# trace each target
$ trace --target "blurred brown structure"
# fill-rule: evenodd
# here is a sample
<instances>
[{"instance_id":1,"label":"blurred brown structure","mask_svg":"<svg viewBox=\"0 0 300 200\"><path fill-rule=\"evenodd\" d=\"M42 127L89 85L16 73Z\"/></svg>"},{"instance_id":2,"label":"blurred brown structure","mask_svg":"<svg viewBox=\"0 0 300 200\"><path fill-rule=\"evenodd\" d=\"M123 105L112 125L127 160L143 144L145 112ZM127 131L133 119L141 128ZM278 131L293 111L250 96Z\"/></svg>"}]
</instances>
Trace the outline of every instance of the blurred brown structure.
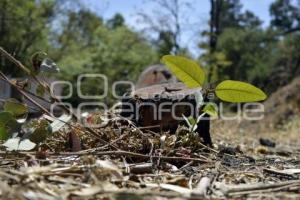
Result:
<instances>
[{"instance_id":1,"label":"blurred brown structure","mask_svg":"<svg viewBox=\"0 0 300 200\"><path fill-rule=\"evenodd\" d=\"M172 74L165 66L161 64L157 64L157 65L148 66L141 74L136 84L136 87L137 89L153 85L167 83L174 83L178 82L176 78Z\"/></svg>"},{"instance_id":2,"label":"blurred brown structure","mask_svg":"<svg viewBox=\"0 0 300 200\"><path fill-rule=\"evenodd\" d=\"M123 103L122 108L123 112L120 114L125 117L133 116L133 120L137 125L156 132L165 131L170 131L170 133L175 133L180 124L185 123L181 120L177 120L183 115L197 117L197 113L201 112L197 107L195 94L200 88L188 88L182 83L178 81L164 65L159 64L147 67L141 74L136 85L136 89L131 96L122 100ZM205 145L212 145L210 134L210 125L209 116L205 115L208 120L199 120L197 131L202 138ZM127 112L130 108L133 112ZM172 105L180 105L174 107ZM177 117L175 119L173 114ZM161 118L157 117L161 115Z\"/></svg>"}]
</instances>

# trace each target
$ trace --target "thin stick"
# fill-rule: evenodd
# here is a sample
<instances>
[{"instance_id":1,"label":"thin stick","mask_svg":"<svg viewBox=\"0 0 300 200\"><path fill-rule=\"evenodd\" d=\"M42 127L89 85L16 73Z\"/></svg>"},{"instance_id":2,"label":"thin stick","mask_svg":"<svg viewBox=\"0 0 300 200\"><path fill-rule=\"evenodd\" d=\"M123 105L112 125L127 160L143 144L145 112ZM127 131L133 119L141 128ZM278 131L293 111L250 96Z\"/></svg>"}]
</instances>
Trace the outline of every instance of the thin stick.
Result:
<instances>
[{"instance_id":1,"label":"thin stick","mask_svg":"<svg viewBox=\"0 0 300 200\"><path fill-rule=\"evenodd\" d=\"M37 95L29 91L22 88L17 85L15 86L17 86L21 89L23 89L23 91L41 100L47 103L51 104L53 103L49 101L40 96ZM5 81L6 80L2 77L0 77L1 80Z\"/></svg>"},{"instance_id":2,"label":"thin stick","mask_svg":"<svg viewBox=\"0 0 300 200\"><path fill-rule=\"evenodd\" d=\"M72 156L95 155L102 156L106 155L117 156L123 156L139 158L146 159L150 159L150 158L154 159L158 159L166 161L184 161L189 162L191 161L203 163L212 163L212 161L198 158L185 157L165 156L157 156L147 155L143 154L119 150L121 151L113 151L93 152L82 151L76 152L49 152L49 155L64 156ZM17 153L21 155L31 154L35 156L36 152L12 152L10 153L15 154ZM3 154L7 155L11 152L6 152L0 151L0 155Z\"/></svg>"},{"instance_id":3,"label":"thin stick","mask_svg":"<svg viewBox=\"0 0 300 200\"><path fill-rule=\"evenodd\" d=\"M5 81L13 87L19 92L27 99L39 108L45 113L51 116L53 115L46 109L41 105L34 100L29 96L22 90L11 81L6 76L2 71L0 71L0 75L4 78L4 82Z\"/></svg>"},{"instance_id":4,"label":"thin stick","mask_svg":"<svg viewBox=\"0 0 300 200\"><path fill-rule=\"evenodd\" d=\"M105 145L101 147L98 147L86 150L83 150L83 152L88 152L90 153L105 149L107 147L110 145L112 145L119 141L125 137L129 136L128 135L128 133L121 135L120 137L112 141L108 144Z\"/></svg>"},{"instance_id":5,"label":"thin stick","mask_svg":"<svg viewBox=\"0 0 300 200\"><path fill-rule=\"evenodd\" d=\"M207 146L200 142L199 144L201 144L199 145L209 150L210 151L214 152L215 153L219 153L219 152Z\"/></svg>"},{"instance_id":6,"label":"thin stick","mask_svg":"<svg viewBox=\"0 0 300 200\"><path fill-rule=\"evenodd\" d=\"M12 62L19 67L29 75L31 75L31 73L29 69L24 66L21 62L17 60L10 54L1 47L0 48L0 53L2 54Z\"/></svg>"},{"instance_id":7,"label":"thin stick","mask_svg":"<svg viewBox=\"0 0 300 200\"><path fill-rule=\"evenodd\" d=\"M7 99L1 99L0 97L0 102L3 103L8 102L12 102L13 104L13 102ZM40 110L34 107L32 107L27 105L28 108L29 106L29 108L38 112L40 111Z\"/></svg>"},{"instance_id":8,"label":"thin stick","mask_svg":"<svg viewBox=\"0 0 300 200\"><path fill-rule=\"evenodd\" d=\"M291 180L293 181L288 181L284 182L269 184L255 184L249 185L231 186L231 187L229 186L224 188L226 193L226 194L237 193L242 193L240 192L247 193L251 193L255 191L262 191L266 190L279 188L292 186L293 185L298 185L300 184L300 180Z\"/></svg>"},{"instance_id":9,"label":"thin stick","mask_svg":"<svg viewBox=\"0 0 300 200\"><path fill-rule=\"evenodd\" d=\"M22 70L30 76L40 85L44 88L46 89L46 90L54 101L59 103L63 103L51 92L51 90L48 84L43 84L35 75L31 73L29 69L26 67L19 61L1 47L0 48L0 53ZM83 128L93 135L101 140L101 141L107 143L105 144L109 144L107 141L103 140L99 134L93 129L89 127L82 126ZM60 107L64 109L67 112L72 115L73 119L74 117L78 122L78 117L69 109L63 104L61 104ZM27 95L26 96L25 92L21 90L14 85L18 91L31 101L35 101ZM52 116L49 112L39 105L39 106L35 102L34 104L36 105L40 108L46 113L51 116ZM119 149L118 148L112 145L109 145L115 149ZM12 84L9 80L8 78L7 81L9 81L10 84Z\"/></svg>"}]
</instances>

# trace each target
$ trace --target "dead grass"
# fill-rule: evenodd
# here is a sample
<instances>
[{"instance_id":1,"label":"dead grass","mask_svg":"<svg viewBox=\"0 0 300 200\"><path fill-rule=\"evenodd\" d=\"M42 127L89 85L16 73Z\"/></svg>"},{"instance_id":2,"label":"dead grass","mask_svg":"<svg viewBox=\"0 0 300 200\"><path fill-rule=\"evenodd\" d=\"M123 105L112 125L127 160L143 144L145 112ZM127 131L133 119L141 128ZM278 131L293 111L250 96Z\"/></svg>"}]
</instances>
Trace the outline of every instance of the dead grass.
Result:
<instances>
[{"instance_id":1,"label":"dead grass","mask_svg":"<svg viewBox=\"0 0 300 200\"><path fill-rule=\"evenodd\" d=\"M300 198L300 151L298 135L299 131L299 117L296 117L278 131L252 134L237 129L238 125L234 122L228 123L217 121L213 123L212 136L214 140L215 150L204 147L195 140L196 136L189 134L185 128L181 128L175 136L167 133L158 134L140 130L133 125L124 123L121 119L114 118L105 128L97 129L103 140L110 141L110 145L102 143L99 139L88 136L81 132L80 136L86 149L78 152L70 152L67 142L67 131L62 131L46 143L49 147L48 151L26 152L1 152L0 173L0 196L5 199L160 199L174 199L211 198L215 199L232 198L238 199L243 198L251 199L276 198ZM277 143L275 148L259 145L259 137L271 139Z\"/></svg>"}]
</instances>

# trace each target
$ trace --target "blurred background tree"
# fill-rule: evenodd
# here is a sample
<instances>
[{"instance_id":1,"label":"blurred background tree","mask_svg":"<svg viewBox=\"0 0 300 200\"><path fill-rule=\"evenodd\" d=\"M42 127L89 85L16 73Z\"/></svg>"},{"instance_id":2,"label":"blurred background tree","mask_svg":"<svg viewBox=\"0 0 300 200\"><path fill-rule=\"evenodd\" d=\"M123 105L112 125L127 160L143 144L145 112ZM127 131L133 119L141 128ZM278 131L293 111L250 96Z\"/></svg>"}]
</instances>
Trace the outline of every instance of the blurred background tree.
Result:
<instances>
[{"instance_id":1,"label":"blurred background tree","mask_svg":"<svg viewBox=\"0 0 300 200\"><path fill-rule=\"evenodd\" d=\"M28 65L30 57L34 52L39 51L43 51L47 52L50 46L49 40L50 26L54 16L54 12L55 2L50 0L37 1L35 0L25 0L27 1L19 0L1 0L0 5L0 46L13 54L17 58L27 63ZM1 68L4 72L15 76L19 76L22 74L19 70L15 68L13 64L1 57Z\"/></svg>"},{"instance_id":2,"label":"blurred background tree","mask_svg":"<svg viewBox=\"0 0 300 200\"><path fill-rule=\"evenodd\" d=\"M186 46L181 44L182 35L188 25L188 19L187 15L190 13L192 5L189 1L185 0L151 0L150 3L153 4L154 8L150 13L145 11L144 10L138 13L140 23L144 24L145 26L143 31L153 33L148 37L152 38L152 43L156 49L158 53L159 57L169 54L173 54L189 56L189 53Z\"/></svg>"},{"instance_id":3,"label":"blurred background tree","mask_svg":"<svg viewBox=\"0 0 300 200\"><path fill-rule=\"evenodd\" d=\"M300 30L300 11L299 13L300 7L300 3L298 0L298 4L293 4L291 0L278 0L271 4L270 9L270 13L272 18L271 22L271 26L276 29L283 32L284 33L291 33Z\"/></svg>"},{"instance_id":4,"label":"blurred background tree","mask_svg":"<svg viewBox=\"0 0 300 200\"><path fill-rule=\"evenodd\" d=\"M125 21L121 14L117 14L112 18L105 22L102 18L93 13L88 10L83 9L77 12L72 12L68 14L68 20L64 21L62 33L57 38L56 44L58 48L53 51L58 53L55 56L62 70L60 77L72 82L75 90L77 88L76 79L82 72L94 74L100 73L104 74L108 77L110 89L112 83L119 80L135 81L138 75L144 67L158 60L157 54L144 37L140 34L131 30L125 25ZM104 93L101 86L102 80L98 80L97 84L92 78L89 83L87 81L82 89L85 95L96 95ZM81 100L75 95L70 101L76 105ZM112 99L110 94L108 99Z\"/></svg>"},{"instance_id":5,"label":"blurred background tree","mask_svg":"<svg viewBox=\"0 0 300 200\"><path fill-rule=\"evenodd\" d=\"M269 93L274 92L277 88L287 84L300 73L300 12L300 1L284 0L273 0L269 8L270 18L270 24L264 25L262 20L252 12L243 8L243 1L237 0L207 0L210 6L209 19L205 19L206 28L199 33L200 28L190 23L189 17L197 11L193 6L193 0L149 0L154 12L140 11L136 13L141 30L128 25L122 13L117 13L109 18L105 18L101 12L96 12L84 4L82 0L1 0L0 5L0 45L30 67L30 56L37 51L46 52L61 68L58 78L71 81L76 89L76 83L78 76L84 73L100 73L107 74L110 86L115 80L126 80L135 81L140 73L146 66L158 63L160 56L167 54L179 54L198 59L207 71L209 81L213 82L225 79L233 79L251 82L263 88ZM87 79L82 86L84 93L92 95L102 93L101 82L93 79ZM1 58L0 70L15 77L23 74L5 59ZM183 35L187 30L195 32L195 37L191 38L192 43L198 44L199 53L192 52L188 45L183 42ZM83 100L74 95L69 101L76 105ZM111 94L106 100L112 102Z\"/></svg>"},{"instance_id":6,"label":"blurred background tree","mask_svg":"<svg viewBox=\"0 0 300 200\"><path fill-rule=\"evenodd\" d=\"M210 0L211 8L210 12L209 29L202 32L202 37L207 37L207 41L200 43L199 47L205 50L205 52L199 58L202 63L207 69L208 77L208 82L213 81L212 82L226 78L233 78L238 75L231 72L237 72L239 67L238 61L232 59L235 59L229 56L230 53L235 54L236 58L241 56L238 54L242 54L241 49L236 49L237 51L233 52L229 52L233 49L226 49L233 47L230 45L226 45L226 37L230 40L227 35L233 39L238 41L235 37L237 36L235 32L240 33L244 31L257 29L262 23L255 14L247 10L242 13L242 6L239 0ZM236 43L239 45L243 45L243 39ZM225 46L219 43L220 38ZM243 77L238 77L243 79L244 75ZM232 35L229 34L235 33Z\"/></svg>"}]
</instances>

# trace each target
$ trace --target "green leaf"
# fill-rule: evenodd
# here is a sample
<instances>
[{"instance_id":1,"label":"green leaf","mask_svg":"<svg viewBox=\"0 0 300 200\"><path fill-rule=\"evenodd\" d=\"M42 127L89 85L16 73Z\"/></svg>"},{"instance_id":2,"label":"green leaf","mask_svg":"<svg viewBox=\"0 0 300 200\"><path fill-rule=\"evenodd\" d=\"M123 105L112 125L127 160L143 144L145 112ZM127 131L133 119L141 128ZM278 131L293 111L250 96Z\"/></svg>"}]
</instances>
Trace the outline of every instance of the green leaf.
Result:
<instances>
[{"instance_id":1,"label":"green leaf","mask_svg":"<svg viewBox=\"0 0 300 200\"><path fill-rule=\"evenodd\" d=\"M244 82L229 80L227 80L222 82L216 87L215 92L218 97L219 98L224 101L235 103L248 102L253 102L265 100L267 96L263 91L256 87L250 84Z\"/></svg>"},{"instance_id":2,"label":"green leaf","mask_svg":"<svg viewBox=\"0 0 300 200\"><path fill-rule=\"evenodd\" d=\"M188 120L189 122L193 127L196 123L196 119L192 118L194 117L189 117Z\"/></svg>"},{"instance_id":3,"label":"green leaf","mask_svg":"<svg viewBox=\"0 0 300 200\"><path fill-rule=\"evenodd\" d=\"M48 121L44 119L40 120L34 120L24 126L23 129L27 131L25 133L22 138L23 139L28 139L33 142L37 144L45 141L47 138L52 132L51 128L48 126L50 125Z\"/></svg>"},{"instance_id":4,"label":"green leaf","mask_svg":"<svg viewBox=\"0 0 300 200\"><path fill-rule=\"evenodd\" d=\"M218 114L216 105L212 103L208 103L208 105L207 103L203 109L203 112L211 116L212 117L216 117Z\"/></svg>"},{"instance_id":5,"label":"green leaf","mask_svg":"<svg viewBox=\"0 0 300 200\"><path fill-rule=\"evenodd\" d=\"M191 116L187 118L187 117L183 115L183 117L186 122L188 126L190 131L193 132L197 129L198 126L197 125L198 121L199 123L200 118L197 119L197 120Z\"/></svg>"},{"instance_id":6,"label":"green leaf","mask_svg":"<svg viewBox=\"0 0 300 200\"><path fill-rule=\"evenodd\" d=\"M188 125L190 129L193 125L193 123L191 119L194 119L191 117L187 118L186 116L182 115L187 124L188 124Z\"/></svg>"},{"instance_id":7,"label":"green leaf","mask_svg":"<svg viewBox=\"0 0 300 200\"><path fill-rule=\"evenodd\" d=\"M12 113L13 116L16 117L26 114L28 111L28 107L26 105L19 102L15 99L7 99L5 102L4 107L4 111Z\"/></svg>"},{"instance_id":8,"label":"green leaf","mask_svg":"<svg viewBox=\"0 0 300 200\"><path fill-rule=\"evenodd\" d=\"M4 124L0 123L0 140L7 140L10 136L10 135L7 130Z\"/></svg>"},{"instance_id":9,"label":"green leaf","mask_svg":"<svg viewBox=\"0 0 300 200\"><path fill-rule=\"evenodd\" d=\"M0 112L0 124L6 125L9 121L14 119L13 116L10 112Z\"/></svg>"},{"instance_id":10,"label":"green leaf","mask_svg":"<svg viewBox=\"0 0 300 200\"><path fill-rule=\"evenodd\" d=\"M14 119L12 114L9 112L1 112L0 115L0 140L5 140L9 138L10 136L10 134L9 133L11 128L10 127L13 123L14 121L15 123L15 119Z\"/></svg>"},{"instance_id":11,"label":"green leaf","mask_svg":"<svg viewBox=\"0 0 300 200\"><path fill-rule=\"evenodd\" d=\"M0 138L6 138L6 135L10 135L15 132L19 132L19 131L21 128L21 124L16 121L18 120L14 118L12 114L13 113L7 112L0 112L0 127L2 127L0 135L1 135ZM5 132L4 130L5 128Z\"/></svg>"},{"instance_id":12,"label":"green leaf","mask_svg":"<svg viewBox=\"0 0 300 200\"><path fill-rule=\"evenodd\" d=\"M166 55L162 57L161 61L172 71L174 75L188 87L191 88L201 87L204 83L205 79L205 73L203 69L194 61L186 58L184 57L168 55Z\"/></svg>"}]
</instances>

